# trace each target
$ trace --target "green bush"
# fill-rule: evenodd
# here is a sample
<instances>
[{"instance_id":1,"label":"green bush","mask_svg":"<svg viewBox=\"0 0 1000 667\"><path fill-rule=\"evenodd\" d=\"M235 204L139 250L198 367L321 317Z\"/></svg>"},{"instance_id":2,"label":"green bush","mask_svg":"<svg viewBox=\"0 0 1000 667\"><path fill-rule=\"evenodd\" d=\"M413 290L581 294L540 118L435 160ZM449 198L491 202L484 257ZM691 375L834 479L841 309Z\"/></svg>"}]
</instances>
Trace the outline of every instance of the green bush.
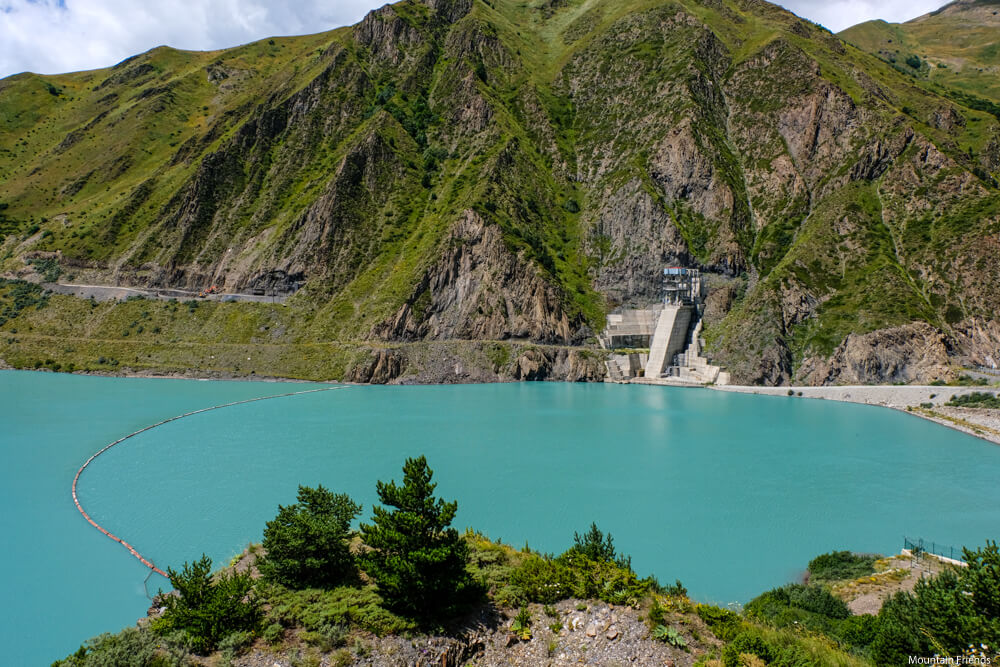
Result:
<instances>
[{"instance_id":1,"label":"green bush","mask_svg":"<svg viewBox=\"0 0 1000 667\"><path fill-rule=\"evenodd\" d=\"M663 587L663 593L673 597L687 597L688 593L686 588L679 579L676 579L674 584ZM656 587L659 587L658 583Z\"/></svg>"},{"instance_id":2,"label":"green bush","mask_svg":"<svg viewBox=\"0 0 1000 667\"><path fill-rule=\"evenodd\" d=\"M740 616L732 611L711 605L697 605L696 612L718 638L724 641L729 641L735 638L741 631L744 625Z\"/></svg>"},{"instance_id":3,"label":"green bush","mask_svg":"<svg viewBox=\"0 0 1000 667\"><path fill-rule=\"evenodd\" d=\"M440 618L455 612L477 592L466 569L469 558L467 545L455 529L450 527L457 510L457 502L448 503L432 496L437 484L431 482L433 474L424 456L404 462L404 484L377 482L377 491L380 501L394 510L375 506L372 525L361 525L362 540L372 549L361 557L365 570L374 580L383 599L389 607L403 614L424 619Z\"/></svg>"},{"instance_id":4,"label":"green bush","mask_svg":"<svg viewBox=\"0 0 1000 667\"><path fill-rule=\"evenodd\" d=\"M654 597L649 611L647 615L647 621L651 628L655 628L666 623L665 608L660 604L659 600Z\"/></svg>"},{"instance_id":5,"label":"green bush","mask_svg":"<svg viewBox=\"0 0 1000 667\"><path fill-rule=\"evenodd\" d=\"M962 395L953 395L946 405L951 406L964 407L987 408L1000 409L1000 398L995 394L984 392L971 392L973 393Z\"/></svg>"},{"instance_id":6,"label":"green bush","mask_svg":"<svg viewBox=\"0 0 1000 667\"><path fill-rule=\"evenodd\" d=\"M61 276L62 270L55 258L45 258L43 259L33 259L29 260L29 264L33 265L36 271L41 275L44 282L54 283Z\"/></svg>"},{"instance_id":7,"label":"green bush","mask_svg":"<svg viewBox=\"0 0 1000 667\"><path fill-rule=\"evenodd\" d=\"M506 367L510 360L510 350L507 345L500 343L492 343L484 346L484 352L487 358L490 362L495 372L499 372Z\"/></svg>"},{"instance_id":8,"label":"green bush","mask_svg":"<svg viewBox=\"0 0 1000 667\"><path fill-rule=\"evenodd\" d=\"M48 305L49 294L38 285L19 280L7 280L0 278L0 327L9 320L16 318L23 310L32 307L39 311Z\"/></svg>"},{"instance_id":9,"label":"green bush","mask_svg":"<svg viewBox=\"0 0 1000 667\"><path fill-rule=\"evenodd\" d=\"M534 603L549 604L575 597L576 585L576 578L570 568L560 561L532 554L510 573L510 584L514 590L513 601L517 604Z\"/></svg>"},{"instance_id":10,"label":"green bush","mask_svg":"<svg viewBox=\"0 0 1000 667\"><path fill-rule=\"evenodd\" d=\"M970 645L986 644L992 648L1000 646L1000 553L995 542L988 541L985 547L974 551L963 548L963 558L968 566L955 570L945 570L935 578L919 580L912 593L900 592L888 600L879 613L876 633L871 645L872 656L878 664L897 664L901 661L905 663L908 655L959 654Z\"/></svg>"},{"instance_id":11,"label":"green bush","mask_svg":"<svg viewBox=\"0 0 1000 667\"><path fill-rule=\"evenodd\" d=\"M557 558L532 554L510 573L510 587L506 592L510 600L516 604L536 603L549 604L562 600L573 598L587 599L596 598L612 604L637 606L649 593L660 590L652 578L641 579L627 566L628 559L594 560L576 548L572 548Z\"/></svg>"},{"instance_id":12,"label":"green bush","mask_svg":"<svg viewBox=\"0 0 1000 667\"><path fill-rule=\"evenodd\" d=\"M238 631L229 634L220 641L217 648L224 655L231 658L241 653L252 644L254 635L251 631Z\"/></svg>"},{"instance_id":13,"label":"green bush","mask_svg":"<svg viewBox=\"0 0 1000 667\"><path fill-rule=\"evenodd\" d=\"M762 594L747 604L744 611L747 617L774 627L819 633L862 651L873 641L875 634L875 618L871 616L851 616L850 611L844 602L830 593L824 586L792 584Z\"/></svg>"},{"instance_id":14,"label":"green bush","mask_svg":"<svg viewBox=\"0 0 1000 667\"><path fill-rule=\"evenodd\" d=\"M304 588L313 587L333 587L357 573L348 543L350 524L362 508L344 494L333 494L321 485L314 489L303 485L298 487L298 503L288 506L279 506L277 517L266 524L263 542L267 555L260 564L260 571L264 577L290 587Z\"/></svg>"},{"instance_id":15,"label":"green bush","mask_svg":"<svg viewBox=\"0 0 1000 667\"><path fill-rule=\"evenodd\" d=\"M65 659L54 662L52 667L148 667L167 663L158 653L160 640L147 631L134 628L127 628L117 634L104 633L89 640L76 651Z\"/></svg>"},{"instance_id":16,"label":"green bush","mask_svg":"<svg viewBox=\"0 0 1000 667\"><path fill-rule=\"evenodd\" d=\"M757 632L750 629L741 633L724 648L722 654L722 660L725 667L739 667L740 663L739 658L740 654L749 654L757 656L766 663L771 663L777 655L775 649Z\"/></svg>"},{"instance_id":17,"label":"green bush","mask_svg":"<svg viewBox=\"0 0 1000 667\"><path fill-rule=\"evenodd\" d=\"M532 636L531 628L532 620L530 613L527 609L522 607L513 620L510 627L512 633L518 636L521 640L526 641L530 640Z\"/></svg>"},{"instance_id":18,"label":"green bush","mask_svg":"<svg viewBox=\"0 0 1000 667\"><path fill-rule=\"evenodd\" d=\"M774 657L770 664L770 667L816 667L822 664L812 657L808 653L802 646L795 644L773 647Z\"/></svg>"},{"instance_id":19,"label":"green bush","mask_svg":"<svg viewBox=\"0 0 1000 667\"><path fill-rule=\"evenodd\" d=\"M212 560L203 554L201 559L190 564L185 562L180 573L168 567L168 574L171 584L179 595L164 595L161 589L159 596L165 607L164 615L154 623L154 629L162 635L176 630L182 632L189 638L193 651L204 654L214 649L222 639L235 632L254 631L260 618L260 612L258 600L251 590L253 583L249 575L232 572L223 572L213 579L211 575Z\"/></svg>"},{"instance_id":20,"label":"green bush","mask_svg":"<svg viewBox=\"0 0 1000 667\"><path fill-rule=\"evenodd\" d=\"M317 646L321 652L328 653L346 645L349 629L343 625L331 624L323 624L319 629L303 633L301 637L306 643Z\"/></svg>"},{"instance_id":21,"label":"green bush","mask_svg":"<svg viewBox=\"0 0 1000 667\"><path fill-rule=\"evenodd\" d=\"M636 606L647 595L654 590L654 579L639 579L634 571L618 562L604 561L595 561L585 556L569 551L558 559L574 573L575 579L574 597L585 599L597 598L612 604Z\"/></svg>"},{"instance_id":22,"label":"green bush","mask_svg":"<svg viewBox=\"0 0 1000 667\"><path fill-rule=\"evenodd\" d=\"M278 644L283 640L285 629L280 623L271 623L266 626L260 636L269 644L273 646Z\"/></svg>"},{"instance_id":23,"label":"green bush","mask_svg":"<svg viewBox=\"0 0 1000 667\"><path fill-rule=\"evenodd\" d=\"M661 624L656 626L651 632L651 636L655 639L662 641L678 648L687 649L687 643L683 636L673 627L665 626Z\"/></svg>"},{"instance_id":24,"label":"green bush","mask_svg":"<svg viewBox=\"0 0 1000 667\"><path fill-rule=\"evenodd\" d=\"M973 386L986 386L989 384L986 379L978 377L975 378L965 374L963 374L955 381L949 384L956 386L970 387Z\"/></svg>"},{"instance_id":25,"label":"green bush","mask_svg":"<svg viewBox=\"0 0 1000 667\"><path fill-rule=\"evenodd\" d=\"M834 619L844 619L852 615L844 601L834 595L825 587L813 585L808 586L799 584L793 584L785 587L788 593L790 605Z\"/></svg>"},{"instance_id":26,"label":"green bush","mask_svg":"<svg viewBox=\"0 0 1000 667\"><path fill-rule=\"evenodd\" d=\"M294 590L279 585L266 583L261 586L261 597L266 599L271 606L266 619L269 624L278 624L284 627L300 627L308 631L319 632L325 626L355 626L380 636L409 632L415 629L415 624L383 608L381 599L372 586L361 588L344 586L329 590L314 589Z\"/></svg>"},{"instance_id":27,"label":"green bush","mask_svg":"<svg viewBox=\"0 0 1000 667\"><path fill-rule=\"evenodd\" d=\"M810 576L810 580L823 581L851 580L872 574L875 570L873 565L879 556L871 554L857 554L847 551L838 551L820 555L809 562L808 569Z\"/></svg>"},{"instance_id":28,"label":"green bush","mask_svg":"<svg viewBox=\"0 0 1000 667\"><path fill-rule=\"evenodd\" d=\"M686 591L680 581L668 589L663 589L653 576L640 580L631 567L631 557L616 554L611 534L604 535L593 523L586 534L574 533L574 545L559 557L530 554L510 572L508 585L501 593L506 602L517 604L532 602L547 604L570 598L597 598L612 604L638 605L649 593L667 590L673 595L685 595Z\"/></svg>"},{"instance_id":29,"label":"green bush","mask_svg":"<svg viewBox=\"0 0 1000 667\"><path fill-rule=\"evenodd\" d=\"M872 643L876 636L878 629L878 620L876 616L869 614L861 614L859 615L853 615L843 620L840 625L839 632L839 637L851 646L860 647L867 647Z\"/></svg>"}]
</instances>

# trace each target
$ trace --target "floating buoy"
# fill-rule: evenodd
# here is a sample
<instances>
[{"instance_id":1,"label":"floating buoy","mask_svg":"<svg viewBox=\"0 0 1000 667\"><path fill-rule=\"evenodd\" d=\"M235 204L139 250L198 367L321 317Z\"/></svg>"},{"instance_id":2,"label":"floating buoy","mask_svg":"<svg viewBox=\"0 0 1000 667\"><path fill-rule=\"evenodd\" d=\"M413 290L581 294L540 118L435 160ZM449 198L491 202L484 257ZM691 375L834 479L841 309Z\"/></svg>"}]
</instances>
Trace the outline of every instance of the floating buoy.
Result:
<instances>
[{"instance_id":1,"label":"floating buoy","mask_svg":"<svg viewBox=\"0 0 1000 667\"><path fill-rule=\"evenodd\" d=\"M170 422L197 414L232 406L259 401L348 388L343 385L296 392L286 393L237 401L196 410L161 421L131 433L107 445L87 459L77 471L72 483L72 496L74 504L86 521L106 536L125 547L128 551L144 565L164 577L168 577L167 573L155 566L152 562L141 555L132 545L105 529L92 518L84 509L78 497L77 487L81 475L88 466L102 454L111 448L135 436Z\"/></svg>"}]
</instances>

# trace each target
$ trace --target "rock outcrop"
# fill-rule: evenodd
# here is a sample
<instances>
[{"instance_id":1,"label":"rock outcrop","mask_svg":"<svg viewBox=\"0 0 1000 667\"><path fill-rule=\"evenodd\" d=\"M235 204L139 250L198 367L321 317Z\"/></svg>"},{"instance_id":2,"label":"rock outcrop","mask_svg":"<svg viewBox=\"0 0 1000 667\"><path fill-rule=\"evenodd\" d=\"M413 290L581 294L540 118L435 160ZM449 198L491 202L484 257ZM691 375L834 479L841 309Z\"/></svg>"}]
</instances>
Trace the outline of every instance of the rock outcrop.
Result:
<instances>
[{"instance_id":1,"label":"rock outcrop","mask_svg":"<svg viewBox=\"0 0 1000 667\"><path fill-rule=\"evenodd\" d=\"M495 225L489 225L475 211L465 211L446 238L443 255L425 275L414 293L392 318L375 326L371 335L385 340L454 339L499 340L513 338L568 344L572 336L574 326L581 326L581 322L572 323L563 310L559 293L541 276L537 267L523 257L514 254L503 242L500 229Z\"/></svg>"},{"instance_id":2,"label":"rock outcrop","mask_svg":"<svg viewBox=\"0 0 1000 667\"><path fill-rule=\"evenodd\" d=\"M406 359L404 355L394 350L380 349L373 353L372 358L350 370L345 378L347 382L374 384L387 384L400 377L406 366Z\"/></svg>"},{"instance_id":3,"label":"rock outcrop","mask_svg":"<svg viewBox=\"0 0 1000 667\"><path fill-rule=\"evenodd\" d=\"M837 348L828 360L808 360L800 369L801 379L804 383L816 386L838 384L878 384L911 383L926 384L938 380L948 380L953 378L949 341L946 336L926 323L915 323L910 325L875 331L867 334L850 334Z\"/></svg>"},{"instance_id":4,"label":"rock outcrop","mask_svg":"<svg viewBox=\"0 0 1000 667\"><path fill-rule=\"evenodd\" d=\"M606 372L602 354L586 350L552 346L538 346L520 343L445 342L421 344L394 350L394 354L405 356L405 373L390 382L396 384L445 384L530 381L602 382Z\"/></svg>"}]
</instances>

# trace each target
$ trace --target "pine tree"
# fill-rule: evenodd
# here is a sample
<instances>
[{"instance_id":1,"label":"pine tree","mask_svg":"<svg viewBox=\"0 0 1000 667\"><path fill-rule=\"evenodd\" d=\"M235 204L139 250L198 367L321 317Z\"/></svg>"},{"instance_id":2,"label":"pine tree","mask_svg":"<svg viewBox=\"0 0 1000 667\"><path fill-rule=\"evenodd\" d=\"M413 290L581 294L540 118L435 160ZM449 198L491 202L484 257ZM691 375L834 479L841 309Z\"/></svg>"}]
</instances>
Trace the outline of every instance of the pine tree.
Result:
<instances>
[{"instance_id":1,"label":"pine tree","mask_svg":"<svg viewBox=\"0 0 1000 667\"><path fill-rule=\"evenodd\" d=\"M377 482L377 491L380 501L394 510L376 506L373 511L373 525L361 525L362 540L372 549L361 557L362 566L377 584L379 592L387 605L402 614L429 619L440 618L455 611L460 603L472 590L470 578L465 568L468 560L467 545L454 528L449 527L457 512L457 502L445 502L432 496L437 484L431 482L433 471L429 468L425 456L405 461L403 484Z\"/></svg>"},{"instance_id":2,"label":"pine tree","mask_svg":"<svg viewBox=\"0 0 1000 667\"><path fill-rule=\"evenodd\" d=\"M214 649L219 641L231 633L252 630L258 623L260 616L260 603L252 592L253 582L249 574L226 570L213 578L211 559L203 554L200 560L189 563L185 562L180 573L169 567L167 571L171 584L179 595L165 595L161 589L158 595L165 608L164 615L153 624L156 631L166 633L176 630L183 631L193 649L199 653L207 653Z\"/></svg>"},{"instance_id":3,"label":"pine tree","mask_svg":"<svg viewBox=\"0 0 1000 667\"><path fill-rule=\"evenodd\" d=\"M603 562L614 563L627 570L631 570L631 557L624 555L618 556L613 545L613 538L610 532L606 535L592 522L589 530L583 536L574 531L574 544L566 554L580 554L596 562Z\"/></svg>"},{"instance_id":4,"label":"pine tree","mask_svg":"<svg viewBox=\"0 0 1000 667\"><path fill-rule=\"evenodd\" d=\"M596 523L592 523L588 532L582 536L574 531L574 545L571 550L586 556L592 560L599 562L615 562L616 554L613 544L613 538L610 533L606 535L597 528Z\"/></svg>"},{"instance_id":5,"label":"pine tree","mask_svg":"<svg viewBox=\"0 0 1000 667\"><path fill-rule=\"evenodd\" d=\"M350 524L362 509L345 494L334 494L321 485L316 488L298 486L298 503L288 506L279 506L277 516L265 525L263 544L268 554L260 565L260 571L267 578L293 588L318 587L334 587L355 573L355 566L348 543Z\"/></svg>"}]
</instances>

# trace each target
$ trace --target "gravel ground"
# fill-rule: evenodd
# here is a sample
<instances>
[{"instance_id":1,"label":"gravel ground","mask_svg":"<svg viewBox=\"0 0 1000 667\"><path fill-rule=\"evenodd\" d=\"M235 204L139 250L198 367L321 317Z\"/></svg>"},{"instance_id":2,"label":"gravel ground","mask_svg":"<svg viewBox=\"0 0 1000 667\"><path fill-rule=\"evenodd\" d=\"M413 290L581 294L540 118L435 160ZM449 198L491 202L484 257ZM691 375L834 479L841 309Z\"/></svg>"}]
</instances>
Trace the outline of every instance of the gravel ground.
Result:
<instances>
[{"instance_id":1,"label":"gravel ground","mask_svg":"<svg viewBox=\"0 0 1000 667\"><path fill-rule=\"evenodd\" d=\"M555 617L545 614L542 605L530 605L532 637L526 641L511 633L510 627L515 610L507 610L499 618L485 619L458 637L427 636L411 638L395 636L380 638L369 635L353 637L344 648L323 655L301 645L274 651L258 643L252 651L233 660L234 667L294 667L298 665L327 666L405 667L559 667L573 665L612 666L635 665L673 667L690 667L701 653L721 646L696 615L675 613L666 622L678 630L689 646L688 652L653 639L640 611L629 607L617 607L600 602L569 600L554 604Z\"/></svg>"},{"instance_id":2,"label":"gravel ground","mask_svg":"<svg viewBox=\"0 0 1000 667\"><path fill-rule=\"evenodd\" d=\"M942 407L935 410L935 411L946 416L961 419L1000 433L1000 410L996 409L973 408L959 407Z\"/></svg>"},{"instance_id":3,"label":"gravel ground","mask_svg":"<svg viewBox=\"0 0 1000 667\"><path fill-rule=\"evenodd\" d=\"M848 606L853 614L866 614L877 615L886 600L898 591L912 591L920 578L935 576L948 566L930 554L918 559L903 555L898 555L888 560L885 571L868 578L863 578L849 584L835 587L835 593L845 598Z\"/></svg>"},{"instance_id":4,"label":"gravel ground","mask_svg":"<svg viewBox=\"0 0 1000 667\"><path fill-rule=\"evenodd\" d=\"M912 386L847 386L825 387L767 387L730 385L711 387L715 390L776 396L788 398L807 398L841 401L880 406L901 410L914 409L910 414L934 421L945 426L1000 444L1000 411L975 408L947 408L942 405L954 396L992 390L987 387ZM986 428L980 429L971 428L946 418L954 417ZM929 409L919 409L921 404L931 403L933 407ZM788 395L789 390L795 393L794 397Z\"/></svg>"}]
</instances>

